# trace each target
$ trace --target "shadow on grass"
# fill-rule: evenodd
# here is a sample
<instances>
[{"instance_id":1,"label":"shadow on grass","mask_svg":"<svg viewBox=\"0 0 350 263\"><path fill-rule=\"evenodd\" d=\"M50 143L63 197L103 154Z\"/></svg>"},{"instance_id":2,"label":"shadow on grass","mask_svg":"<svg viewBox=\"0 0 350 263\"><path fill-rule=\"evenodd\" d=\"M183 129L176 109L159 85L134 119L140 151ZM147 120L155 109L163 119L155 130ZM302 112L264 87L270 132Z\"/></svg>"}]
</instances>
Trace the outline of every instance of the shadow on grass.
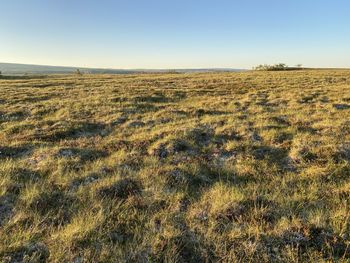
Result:
<instances>
[{"instance_id":1,"label":"shadow on grass","mask_svg":"<svg viewBox=\"0 0 350 263\"><path fill-rule=\"evenodd\" d=\"M265 160L270 164L274 166L277 166L279 170L283 171L288 170L292 171L293 170L292 164L289 160L288 150L287 149L270 146L255 146L257 147L253 147L251 154L257 160Z\"/></svg>"},{"instance_id":2,"label":"shadow on grass","mask_svg":"<svg viewBox=\"0 0 350 263\"><path fill-rule=\"evenodd\" d=\"M35 182L39 180L44 174L24 168L15 168L6 173L6 174L10 179L13 183L6 187L4 193L0 198L0 226L6 223L14 214L14 210L20 193L22 189L27 183L31 182Z\"/></svg>"},{"instance_id":3,"label":"shadow on grass","mask_svg":"<svg viewBox=\"0 0 350 263\"><path fill-rule=\"evenodd\" d=\"M0 146L0 160L3 159L11 158L12 159L20 158L24 156L32 154L33 148L32 146L22 145L24 146Z\"/></svg>"},{"instance_id":4,"label":"shadow on grass","mask_svg":"<svg viewBox=\"0 0 350 263\"><path fill-rule=\"evenodd\" d=\"M66 140L98 136L107 136L111 132L108 125L101 123L96 123L82 122L80 123L74 123L71 125L60 127L52 127L48 130L44 130L39 134L34 137L44 141L53 142L57 142L62 140Z\"/></svg>"},{"instance_id":5,"label":"shadow on grass","mask_svg":"<svg viewBox=\"0 0 350 263\"><path fill-rule=\"evenodd\" d=\"M45 79L49 77L50 76L44 75L2 75L0 78L0 80L22 80L39 79Z\"/></svg>"}]
</instances>

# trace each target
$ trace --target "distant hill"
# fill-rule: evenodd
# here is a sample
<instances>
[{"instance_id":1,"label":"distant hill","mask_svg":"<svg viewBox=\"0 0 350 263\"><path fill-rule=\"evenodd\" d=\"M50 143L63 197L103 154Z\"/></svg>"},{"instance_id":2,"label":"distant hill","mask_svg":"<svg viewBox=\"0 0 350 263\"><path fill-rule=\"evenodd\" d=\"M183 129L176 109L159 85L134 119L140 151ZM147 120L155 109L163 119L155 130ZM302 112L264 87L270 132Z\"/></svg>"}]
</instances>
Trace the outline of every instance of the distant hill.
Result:
<instances>
[{"instance_id":1,"label":"distant hill","mask_svg":"<svg viewBox=\"0 0 350 263\"><path fill-rule=\"evenodd\" d=\"M0 63L0 70L4 75L31 74L59 74L72 73L79 69L83 73L87 73L100 74L104 73L113 74L122 74L133 73L136 71L128 70L102 69L96 68L90 68L70 67L58 66L36 65L27 64L5 63Z\"/></svg>"},{"instance_id":2,"label":"distant hill","mask_svg":"<svg viewBox=\"0 0 350 263\"><path fill-rule=\"evenodd\" d=\"M6 63L0 63L0 70L3 75L13 75L36 74L64 74L76 72L78 68L82 73L99 74L120 74L143 73L155 73L172 72L176 73L197 72L221 72L225 71L229 72L244 71L241 69L227 69L223 68L203 69L178 69L174 70L170 69L134 69L130 70L116 69L90 68L72 67L57 66L37 65L26 64Z\"/></svg>"}]
</instances>

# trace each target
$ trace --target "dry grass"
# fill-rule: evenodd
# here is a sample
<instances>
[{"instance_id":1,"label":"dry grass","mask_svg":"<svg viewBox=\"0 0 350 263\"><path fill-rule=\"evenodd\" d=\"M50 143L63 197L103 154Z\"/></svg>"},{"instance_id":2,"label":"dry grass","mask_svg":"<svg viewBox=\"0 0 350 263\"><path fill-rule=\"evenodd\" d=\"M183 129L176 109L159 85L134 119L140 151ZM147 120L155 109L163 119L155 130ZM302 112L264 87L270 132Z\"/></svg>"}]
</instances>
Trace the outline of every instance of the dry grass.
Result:
<instances>
[{"instance_id":1,"label":"dry grass","mask_svg":"<svg viewBox=\"0 0 350 263\"><path fill-rule=\"evenodd\" d=\"M324 262L329 261L350 262L350 71L336 70L319 71L136 75L100 75L31 77L0 79L0 258L2 262L281 262Z\"/></svg>"}]
</instances>

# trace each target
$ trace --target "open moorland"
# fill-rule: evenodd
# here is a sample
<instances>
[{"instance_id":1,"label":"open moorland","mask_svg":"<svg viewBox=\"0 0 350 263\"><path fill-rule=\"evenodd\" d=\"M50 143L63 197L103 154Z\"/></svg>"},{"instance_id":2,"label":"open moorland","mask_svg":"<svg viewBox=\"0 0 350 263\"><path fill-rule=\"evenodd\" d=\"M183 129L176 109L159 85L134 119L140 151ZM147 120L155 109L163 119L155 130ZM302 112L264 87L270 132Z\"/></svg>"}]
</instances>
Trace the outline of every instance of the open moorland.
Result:
<instances>
[{"instance_id":1,"label":"open moorland","mask_svg":"<svg viewBox=\"0 0 350 263\"><path fill-rule=\"evenodd\" d=\"M297 262L350 262L350 70L302 70L286 72L201 73L193 74L77 75L26 76L0 79L0 262Z\"/></svg>"}]
</instances>

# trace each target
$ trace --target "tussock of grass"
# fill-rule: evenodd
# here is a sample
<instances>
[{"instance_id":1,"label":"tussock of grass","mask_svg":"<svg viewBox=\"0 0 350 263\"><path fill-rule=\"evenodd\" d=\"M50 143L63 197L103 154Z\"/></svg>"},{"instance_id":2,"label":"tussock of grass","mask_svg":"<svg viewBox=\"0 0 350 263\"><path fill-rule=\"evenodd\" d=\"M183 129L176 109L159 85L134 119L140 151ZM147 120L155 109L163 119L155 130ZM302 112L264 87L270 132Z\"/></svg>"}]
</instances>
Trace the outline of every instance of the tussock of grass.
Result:
<instances>
[{"instance_id":1,"label":"tussock of grass","mask_svg":"<svg viewBox=\"0 0 350 263\"><path fill-rule=\"evenodd\" d=\"M99 75L59 75L42 78L0 79L0 237L0 261L5 262L326 262L332 261L345 262L350 261L350 179L350 71L341 70L301 71L187 74Z\"/></svg>"}]
</instances>

